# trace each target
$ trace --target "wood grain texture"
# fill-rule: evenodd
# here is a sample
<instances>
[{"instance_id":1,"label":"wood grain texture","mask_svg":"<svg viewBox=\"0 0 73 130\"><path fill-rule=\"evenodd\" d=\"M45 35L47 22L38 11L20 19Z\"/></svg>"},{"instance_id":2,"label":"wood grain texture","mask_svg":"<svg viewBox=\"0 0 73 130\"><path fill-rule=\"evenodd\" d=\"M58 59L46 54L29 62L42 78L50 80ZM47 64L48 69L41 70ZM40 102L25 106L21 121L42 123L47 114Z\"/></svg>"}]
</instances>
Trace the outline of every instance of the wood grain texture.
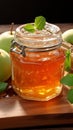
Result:
<instances>
[{"instance_id":1,"label":"wood grain texture","mask_svg":"<svg viewBox=\"0 0 73 130\"><path fill-rule=\"evenodd\" d=\"M24 100L17 96L10 97L8 98L4 98L0 99L0 129L9 128L23 127L40 126L48 126L68 124L72 124L73 122L73 105L69 104L69 103L66 98L67 90L68 89L64 87L62 93L57 97L49 101L44 102L32 101L28 100Z\"/></svg>"},{"instance_id":2,"label":"wood grain texture","mask_svg":"<svg viewBox=\"0 0 73 130\"><path fill-rule=\"evenodd\" d=\"M0 129L13 128L24 127L41 126L46 126L61 125L66 124L68 125L73 124L73 105L70 104L67 100L67 95L68 89L65 87L63 87L63 90L59 96L49 101L43 102L34 101L26 100L21 99L21 98L16 95L11 96L7 98L1 98L0 101ZM60 26L61 30L64 31L68 29L73 27L73 24L58 24L56 25ZM9 30L9 26L7 25L0 25L0 33L5 31ZM14 28L15 29L18 25L15 25Z\"/></svg>"}]
</instances>

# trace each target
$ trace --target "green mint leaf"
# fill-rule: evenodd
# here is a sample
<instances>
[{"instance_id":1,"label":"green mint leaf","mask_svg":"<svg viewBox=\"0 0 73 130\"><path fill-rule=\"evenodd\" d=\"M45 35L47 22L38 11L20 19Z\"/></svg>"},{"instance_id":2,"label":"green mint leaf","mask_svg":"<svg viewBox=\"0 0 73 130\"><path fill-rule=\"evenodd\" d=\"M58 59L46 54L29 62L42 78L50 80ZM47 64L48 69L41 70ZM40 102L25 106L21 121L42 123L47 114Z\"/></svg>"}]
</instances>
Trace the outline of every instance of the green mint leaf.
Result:
<instances>
[{"instance_id":1,"label":"green mint leaf","mask_svg":"<svg viewBox=\"0 0 73 130\"><path fill-rule=\"evenodd\" d=\"M71 89L68 91L67 98L70 103L73 103L73 89Z\"/></svg>"},{"instance_id":2,"label":"green mint leaf","mask_svg":"<svg viewBox=\"0 0 73 130\"><path fill-rule=\"evenodd\" d=\"M62 84L70 86L73 86L73 74L67 74L67 75L63 77L60 81Z\"/></svg>"},{"instance_id":3,"label":"green mint leaf","mask_svg":"<svg viewBox=\"0 0 73 130\"><path fill-rule=\"evenodd\" d=\"M35 25L34 23L35 27L39 30L42 30L44 28L46 21L46 20L43 16L39 16L35 18Z\"/></svg>"},{"instance_id":4,"label":"green mint leaf","mask_svg":"<svg viewBox=\"0 0 73 130\"><path fill-rule=\"evenodd\" d=\"M70 70L71 66L71 51L69 50L66 51L66 55L65 66L65 70L68 71Z\"/></svg>"},{"instance_id":5,"label":"green mint leaf","mask_svg":"<svg viewBox=\"0 0 73 130\"><path fill-rule=\"evenodd\" d=\"M36 31L36 29L41 30L43 29L46 23L46 19L42 16L39 16L35 18L34 24L29 23L24 26L24 29L29 32L33 32L32 33Z\"/></svg>"},{"instance_id":6,"label":"green mint leaf","mask_svg":"<svg viewBox=\"0 0 73 130\"><path fill-rule=\"evenodd\" d=\"M29 23L25 25L24 28L26 31L34 33L33 32L35 31L34 27L35 26Z\"/></svg>"},{"instance_id":7,"label":"green mint leaf","mask_svg":"<svg viewBox=\"0 0 73 130\"><path fill-rule=\"evenodd\" d=\"M2 82L0 82L0 93L4 91L7 87L8 83Z\"/></svg>"}]
</instances>

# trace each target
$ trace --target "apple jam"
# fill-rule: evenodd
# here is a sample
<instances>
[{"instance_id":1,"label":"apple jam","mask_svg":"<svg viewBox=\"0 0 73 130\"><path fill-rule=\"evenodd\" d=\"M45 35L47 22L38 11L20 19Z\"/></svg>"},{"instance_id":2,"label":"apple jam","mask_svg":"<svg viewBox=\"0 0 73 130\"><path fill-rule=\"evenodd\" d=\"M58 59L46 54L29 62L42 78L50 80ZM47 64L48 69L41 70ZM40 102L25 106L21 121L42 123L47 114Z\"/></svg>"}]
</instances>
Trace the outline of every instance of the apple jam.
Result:
<instances>
[{"instance_id":1,"label":"apple jam","mask_svg":"<svg viewBox=\"0 0 73 130\"><path fill-rule=\"evenodd\" d=\"M57 25L49 24L47 22L47 24L44 30L36 32L32 34L28 33L27 31L23 30L23 25L18 27L16 30L16 35L11 47L11 50L10 54L12 62L12 82L13 88L18 95L25 99L32 100L43 101L47 101L57 96L61 93L62 87L61 83L60 85L60 80L64 74L64 64L65 56L64 52L60 47L62 43L61 34L59 27L55 26ZM48 26L48 30L47 28ZM52 30L52 34L51 32ZM49 30L51 31L48 31Z\"/></svg>"}]
</instances>

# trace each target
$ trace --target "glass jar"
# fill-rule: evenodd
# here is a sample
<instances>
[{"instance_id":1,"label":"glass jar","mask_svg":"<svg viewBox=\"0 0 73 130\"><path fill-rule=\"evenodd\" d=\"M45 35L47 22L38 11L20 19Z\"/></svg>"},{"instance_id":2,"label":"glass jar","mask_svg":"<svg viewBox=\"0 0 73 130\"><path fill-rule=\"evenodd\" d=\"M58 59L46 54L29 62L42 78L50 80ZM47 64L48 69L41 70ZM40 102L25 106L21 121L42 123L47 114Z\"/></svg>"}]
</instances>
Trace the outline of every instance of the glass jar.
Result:
<instances>
[{"instance_id":1,"label":"glass jar","mask_svg":"<svg viewBox=\"0 0 73 130\"><path fill-rule=\"evenodd\" d=\"M37 30L33 33L32 33L25 31L23 27L25 26L25 24L20 26L16 29L15 37L13 41L12 42L10 54L12 62L12 82L13 88L18 95L25 99L32 100L43 101L47 101L57 96L61 93L62 87L61 83L60 85L60 80L62 77L64 73L64 64L65 56L64 52L60 47L62 43L61 32L60 28L54 24L46 23L45 28L42 30Z\"/></svg>"}]
</instances>

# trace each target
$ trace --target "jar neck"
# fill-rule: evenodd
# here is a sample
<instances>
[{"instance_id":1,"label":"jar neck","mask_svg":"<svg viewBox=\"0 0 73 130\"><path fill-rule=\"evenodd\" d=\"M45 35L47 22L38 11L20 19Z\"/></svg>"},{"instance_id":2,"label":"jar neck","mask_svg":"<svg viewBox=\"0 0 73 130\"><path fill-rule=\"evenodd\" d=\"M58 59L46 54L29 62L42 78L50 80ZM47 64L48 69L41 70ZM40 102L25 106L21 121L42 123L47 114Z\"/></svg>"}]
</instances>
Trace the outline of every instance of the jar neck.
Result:
<instances>
[{"instance_id":1,"label":"jar neck","mask_svg":"<svg viewBox=\"0 0 73 130\"><path fill-rule=\"evenodd\" d=\"M15 41L13 39L10 51L13 52L17 53L18 54L23 54L21 55L26 56L26 52L28 51L29 52L42 52L51 51L57 49L61 46L62 42L61 40L57 45L55 45L50 47L38 48L34 48L28 47L21 45Z\"/></svg>"}]
</instances>

